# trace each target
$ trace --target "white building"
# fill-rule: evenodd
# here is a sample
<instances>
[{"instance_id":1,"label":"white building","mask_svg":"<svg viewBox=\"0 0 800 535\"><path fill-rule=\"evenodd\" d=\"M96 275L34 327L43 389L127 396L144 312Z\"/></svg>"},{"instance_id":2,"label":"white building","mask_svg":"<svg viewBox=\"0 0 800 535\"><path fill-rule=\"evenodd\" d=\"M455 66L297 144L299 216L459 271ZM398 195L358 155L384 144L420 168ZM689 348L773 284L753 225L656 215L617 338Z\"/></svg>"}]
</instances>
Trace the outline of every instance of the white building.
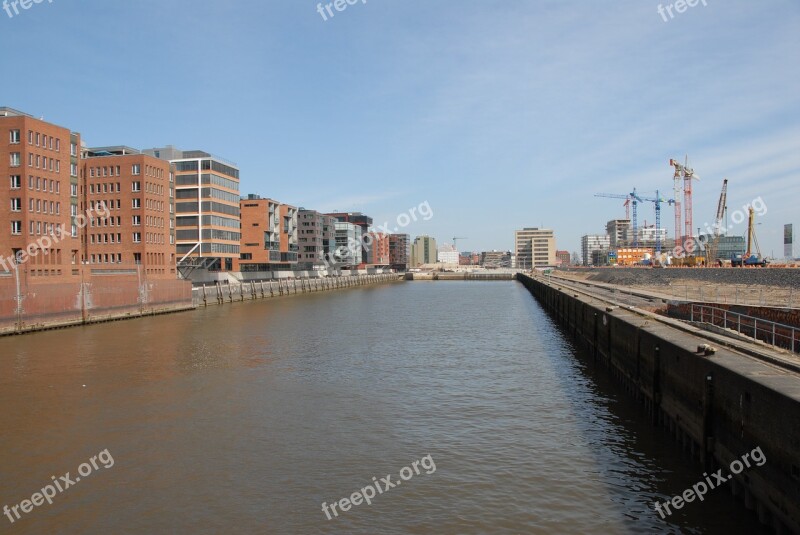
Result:
<instances>
[{"instance_id":1,"label":"white building","mask_svg":"<svg viewBox=\"0 0 800 535\"><path fill-rule=\"evenodd\" d=\"M438 262L446 264L452 264L459 265L459 254L455 247L449 244L445 244L440 247L438 251Z\"/></svg>"},{"instance_id":2,"label":"white building","mask_svg":"<svg viewBox=\"0 0 800 535\"><path fill-rule=\"evenodd\" d=\"M335 222L335 238L336 250L334 257L338 265L349 267L357 267L361 261L361 227L352 223L346 222Z\"/></svg>"},{"instance_id":3,"label":"white building","mask_svg":"<svg viewBox=\"0 0 800 535\"><path fill-rule=\"evenodd\" d=\"M611 239L609 235L584 235L581 239L582 259L584 267L594 265L592 260L593 256L593 253L598 252L605 254L610 250Z\"/></svg>"}]
</instances>

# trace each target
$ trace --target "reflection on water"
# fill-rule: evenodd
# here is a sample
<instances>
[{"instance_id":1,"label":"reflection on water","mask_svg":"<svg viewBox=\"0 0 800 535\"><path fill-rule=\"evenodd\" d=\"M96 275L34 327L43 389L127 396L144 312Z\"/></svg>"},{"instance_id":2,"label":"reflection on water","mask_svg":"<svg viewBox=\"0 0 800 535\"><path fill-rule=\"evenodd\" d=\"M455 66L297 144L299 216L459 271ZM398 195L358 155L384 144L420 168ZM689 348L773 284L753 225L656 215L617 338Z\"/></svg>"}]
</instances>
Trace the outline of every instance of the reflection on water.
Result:
<instances>
[{"instance_id":1,"label":"reflection on water","mask_svg":"<svg viewBox=\"0 0 800 535\"><path fill-rule=\"evenodd\" d=\"M650 427L640 410L580 356L520 284L512 282L411 282L215 307L194 312L0 339L0 506L17 504L49 482L50 476L71 471L99 450L110 449L116 461L113 470L101 471L13 524L0 517L11 533L524 533L757 532L757 524L721 489L662 522L652 510L652 503L677 494L698 480L703 469L684 458L666 435ZM428 454L436 461L436 473L418 477L328 521L320 505L338 500Z\"/></svg>"}]
</instances>

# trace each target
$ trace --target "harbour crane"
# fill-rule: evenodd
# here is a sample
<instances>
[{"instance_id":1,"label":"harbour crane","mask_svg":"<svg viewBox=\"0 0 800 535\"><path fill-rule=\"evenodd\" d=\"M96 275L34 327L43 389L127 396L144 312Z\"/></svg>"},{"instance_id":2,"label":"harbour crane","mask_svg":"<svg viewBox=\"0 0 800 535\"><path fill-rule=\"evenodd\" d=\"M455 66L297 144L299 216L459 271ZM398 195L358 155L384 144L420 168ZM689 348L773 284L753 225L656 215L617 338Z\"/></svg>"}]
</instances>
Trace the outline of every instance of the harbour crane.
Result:
<instances>
[{"instance_id":1,"label":"harbour crane","mask_svg":"<svg viewBox=\"0 0 800 535\"><path fill-rule=\"evenodd\" d=\"M693 252L694 246L690 241L693 235L693 216L692 193L692 180L699 180L700 178L692 168L688 167L688 154L683 165L675 159L670 159L670 165L675 169L674 176L674 184L675 224L676 246L681 244L687 253ZM681 179L683 179L683 190L684 196L683 203L685 232L681 238L681 227L680 184Z\"/></svg>"},{"instance_id":2,"label":"harbour crane","mask_svg":"<svg viewBox=\"0 0 800 535\"><path fill-rule=\"evenodd\" d=\"M722 235L723 220L727 209L727 190L728 180L724 179L722 188L718 203L713 230L713 234L710 245L708 249L707 265L711 265L711 263L716 261L719 247L720 236Z\"/></svg>"}]
</instances>

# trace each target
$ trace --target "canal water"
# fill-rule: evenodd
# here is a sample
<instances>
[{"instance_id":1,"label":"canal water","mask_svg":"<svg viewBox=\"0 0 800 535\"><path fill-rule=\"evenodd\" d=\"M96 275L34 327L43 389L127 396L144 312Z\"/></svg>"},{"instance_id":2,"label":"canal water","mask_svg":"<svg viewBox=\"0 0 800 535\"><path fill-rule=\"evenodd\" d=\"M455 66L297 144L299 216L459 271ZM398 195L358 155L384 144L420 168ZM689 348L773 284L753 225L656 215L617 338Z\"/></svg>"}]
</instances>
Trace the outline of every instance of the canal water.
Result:
<instances>
[{"instance_id":1,"label":"canal water","mask_svg":"<svg viewBox=\"0 0 800 535\"><path fill-rule=\"evenodd\" d=\"M702 480L703 467L686 458L664 432L652 428L641 410L578 351L519 283L508 282L408 282L235 304L184 313L0 339L0 506L16 506L57 479L64 488L47 502L0 517L0 533L255 533L461 534L500 533L760 533L758 525L725 488L711 491L704 502L693 502L663 521L651 507ZM363 487L372 504L338 504ZM379 481L389 475L394 488Z\"/></svg>"}]
</instances>

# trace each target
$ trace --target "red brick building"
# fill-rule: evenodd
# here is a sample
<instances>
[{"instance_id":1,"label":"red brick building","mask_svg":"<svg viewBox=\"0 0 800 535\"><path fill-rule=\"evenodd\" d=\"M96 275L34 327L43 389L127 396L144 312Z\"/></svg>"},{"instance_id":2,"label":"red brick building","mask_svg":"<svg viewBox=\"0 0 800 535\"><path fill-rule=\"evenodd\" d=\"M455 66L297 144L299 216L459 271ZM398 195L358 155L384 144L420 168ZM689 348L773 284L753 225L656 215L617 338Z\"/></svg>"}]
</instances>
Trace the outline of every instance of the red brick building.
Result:
<instances>
[{"instance_id":1,"label":"red brick building","mask_svg":"<svg viewBox=\"0 0 800 535\"><path fill-rule=\"evenodd\" d=\"M81 232L84 262L90 265L106 265L110 267L135 266L151 277L177 279L174 222L174 176L172 167L168 161L145 155L134 149L122 146L85 149L81 166L80 209L85 213L91 212L90 223Z\"/></svg>"},{"instance_id":2,"label":"red brick building","mask_svg":"<svg viewBox=\"0 0 800 535\"><path fill-rule=\"evenodd\" d=\"M240 201L241 233L240 256L237 269L244 272L283 270L291 270L296 268L298 258L296 238L297 232L297 210L293 206L282 204L274 200L253 195L249 195Z\"/></svg>"},{"instance_id":3,"label":"red brick building","mask_svg":"<svg viewBox=\"0 0 800 535\"><path fill-rule=\"evenodd\" d=\"M373 232L368 233L369 238L364 241L368 251L367 260L367 264L380 267L388 267L390 264L390 242L389 235L383 233Z\"/></svg>"},{"instance_id":4,"label":"red brick building","mask_svg":"<svg viewBox=\"0 0 800 535\"><path fill-rule=\"evenodd\" d=\"M79 279L80 244L76 222L78 198L78 165L80 136L66 128L48 123L11 108L0 107L0 176L4 177L0 189L0 202L4 208L0 210L0 277L9 276L14 267L12 259L16 254L21 278L28 281L40 280L59 281Z\"/></svg>"}]
</instances>

